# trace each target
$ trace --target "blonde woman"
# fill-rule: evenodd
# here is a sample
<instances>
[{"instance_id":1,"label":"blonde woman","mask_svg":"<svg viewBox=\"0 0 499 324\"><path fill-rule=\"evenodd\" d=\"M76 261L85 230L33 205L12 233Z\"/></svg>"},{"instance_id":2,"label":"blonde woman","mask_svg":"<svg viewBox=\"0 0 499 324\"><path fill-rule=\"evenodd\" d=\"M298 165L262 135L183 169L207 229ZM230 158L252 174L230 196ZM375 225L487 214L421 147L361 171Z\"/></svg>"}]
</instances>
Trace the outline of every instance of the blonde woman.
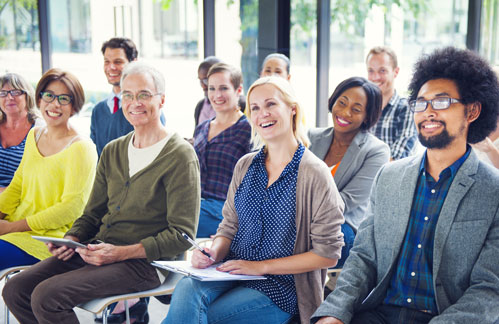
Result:
<instances>
[{"instance_id":1,"label":"blonde woman","mask_svg":"<svg viewBox=\"0 0 499 324\"><path fill-rule=\"evenodd\" d=\"M327 166L306 148L308 141L300 124L302 111L295 99L290 85L285 79L277 77L266 77L257 80L248 91L247 107L255 145L263 144L259 151L245 155L236 166L223 211L224 217L211 247L205 249L219 265L217 270L236 274L263 275L268 279L256 281L203 282L188 278L182 279L176 287L167 317L162 323L287 323L298 315L304 324L322 300L322 292L327 268L335 265L340 256L343 239L341 231L343 204ZM192 266L199 268L205 268L215 263L199 251L195 251L192 260Z\"/></svg>"}]
</instances>

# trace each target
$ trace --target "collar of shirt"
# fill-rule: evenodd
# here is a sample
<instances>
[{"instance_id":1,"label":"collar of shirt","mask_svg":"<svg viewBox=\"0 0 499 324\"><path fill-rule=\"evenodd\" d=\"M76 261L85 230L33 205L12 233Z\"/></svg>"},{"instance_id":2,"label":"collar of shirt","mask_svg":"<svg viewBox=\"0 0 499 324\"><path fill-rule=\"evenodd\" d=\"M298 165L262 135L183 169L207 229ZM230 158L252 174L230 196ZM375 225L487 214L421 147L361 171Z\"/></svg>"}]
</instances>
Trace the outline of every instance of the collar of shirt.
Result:
<instances>
[{"instance_id":1,"label":"collar of shirt","mask_svg":"<svg viewBox=\"0 0 499 324\"><path fill-rule=\"evenodd\" d=\"M441 178L445 173L450 171L450 176L453 178L456 174L460 167L468 157L470 154L471 150L471 146L467 144L467 149L464 155L462 156L451 165L445 169L440 172L439 178ZM420 174L422 170L423 171L429 175L430 174L425 171L427 171L425 166L426 164L427 154L427 150L426 150L419 168Z\"/></svg>"},{"instance_id":2,"label":"collar of shirt","mask_svg":"<svg viewBox=\"0 0 499 324\"><path fill-rule=\"evenodd\" d=\"M388 106L397 106L399 101L400 101L400 97L401 98L398 94L396 90L395 90L393 95L390 99L387 105Z\"/></svg>"},{"instance_id":3,"label":"collar of shirt","mask_svg":"<svg viewBox=\"0 0 499 324\"><path fill-rule=\"evenodd\" d=\"M281 173L279 177L275 182L278 182L282 178L286 176L291 170L295 169L300 162L303 154L305 150L305 148L302 143L299 143L298 147L294 154L292 159L286 166ZM253 163L263 170L265 170L265 174L267 174L265 165L266 151L264 145L260 150L258 154L254 158Z\"/></svg>"},{"instance_id":4,"label":"collar of shirt","mask_svg":"<svg viewBox=\"0 0 499 324\"><path fill-rule=\"evenodd\" d=\"M111 114L113 114L114 110L114 97L118 97L119 101L119 108L121 108L121 99L122 97L121 92L117 94L116 94L113 92L111 92L107 99L107 105L110 110Z\"/></svg>"}]
</instances>

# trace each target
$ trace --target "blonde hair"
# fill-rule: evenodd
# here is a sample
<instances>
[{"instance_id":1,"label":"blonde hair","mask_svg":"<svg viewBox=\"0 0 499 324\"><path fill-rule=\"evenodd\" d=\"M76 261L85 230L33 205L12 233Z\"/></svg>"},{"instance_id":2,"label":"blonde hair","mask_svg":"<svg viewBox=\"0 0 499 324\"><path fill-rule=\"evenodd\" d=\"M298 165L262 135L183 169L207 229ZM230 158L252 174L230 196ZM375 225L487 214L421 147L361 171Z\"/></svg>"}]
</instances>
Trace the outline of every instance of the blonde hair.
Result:
<instances>
[{"instance_id":1,"label":"blonde hair","mask_svg":"<svg viewBox=\"0 0 499 324\"><path fill-rule=\"evenodd\" d=\"M283 78L275 76L270 76L257 79L251 86L248 91L246 99L246 115L251 122L251 108L249 100L252 92L256 87L269 84L275 87L281 94L284 103L291 107L295 107L295 113L293 116L293 132L295 139L306 147L310 146L310 142L304 129L303 116L303 110L297 101L293 90L289 82ZM265 144L264 140L257 134L255 125L252 125L252 142L254 148L260 148Z\"/></svg>"}]
</instances>

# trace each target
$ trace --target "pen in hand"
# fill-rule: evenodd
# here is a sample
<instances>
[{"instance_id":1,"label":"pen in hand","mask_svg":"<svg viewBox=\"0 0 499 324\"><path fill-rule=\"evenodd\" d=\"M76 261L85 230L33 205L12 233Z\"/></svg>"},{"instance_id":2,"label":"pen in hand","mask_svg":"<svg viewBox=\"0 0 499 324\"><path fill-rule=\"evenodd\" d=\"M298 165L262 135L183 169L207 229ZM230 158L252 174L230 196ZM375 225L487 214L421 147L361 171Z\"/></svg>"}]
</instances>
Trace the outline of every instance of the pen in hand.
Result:
<instances>
[{"instance_id":1,"label":"pen in hand","mask_svg":"<svg viewBox=\"0 0 499 324\"><path fill-rule=\"evenodd\" d=\"M196 248L202 253L206 256L212 261L215 262L215 258L214 260L211 255L205 251L204 250L201 246L200 246L186 234L184 233L182 233L182 235L190 244Z\"/></svg>"}]
</instances>

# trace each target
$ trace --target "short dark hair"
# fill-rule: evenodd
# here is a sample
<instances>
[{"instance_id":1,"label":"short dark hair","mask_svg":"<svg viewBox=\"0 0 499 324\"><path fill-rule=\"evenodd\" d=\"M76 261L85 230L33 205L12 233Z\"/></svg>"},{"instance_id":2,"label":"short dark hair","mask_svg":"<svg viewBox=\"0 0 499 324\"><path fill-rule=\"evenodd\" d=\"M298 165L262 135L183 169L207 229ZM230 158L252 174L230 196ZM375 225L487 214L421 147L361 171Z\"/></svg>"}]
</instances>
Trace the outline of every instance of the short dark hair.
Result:
<instances>
[{"instance_id":1,"label":"short dark hair","mask_svg":"<svg viewBox=\"0 0 499 324\"><path fill-rule=\"evenodd\" d=\"M198 71L203 70L209 71L208 70L215 64L223 62L218 58L214 56L208 56L201 62L198 68Z\"/></svg>"},{"instance_id":2,"label":"short dark hair","mask_svg":"<svg viewBox=\"0 0 499 324\"><path fill-rule=\"evenodd\" d=\"M438 79L445 79L452 80L457 86L461 101L464 105L478 102L481 104L481 111L479 117L470 124L467 137L467 142L473 144L481 141L487 137L496 127L499 114L499 83L496 75L487 61L474 52L453 47L446 47L436 50L430 54L422 56L415 64L413 77L409 85L409 89L410 95L409 100L415 100L421 87L428 81Z\"/></svg>"},{"instance_id":3,"label":"short dark hair","mask_svg":"<svg viewBox=\"0 0 499 324\"><path fill-rule=\"evenodd\" d=\"M125 52L126 55L129 62L136 60L138 56L138 51L135 44L134 44L132 40L128 38L117 37L113 38L112 38L107 41L103 43L101 50L103 55L104 55L106 48L116 49L118 48L122 48Z\"/></svg>"},{"instance_id":4,"label":"short dark hair","mask_svg":"<svg viewBox=\"0 0 499 324\"><path fill-rule=\"evenodd\" d=\"M208 78L212 75L216 73L223 72L228 72L230 77L231 84L233 85L234 89L237 89L242 83L242 74L240 69L234 66L224 63L217 63L210 68L207 75Z\"/></svg>"},{"instance_id":5,"label":"short dark hair","mask_svg":"<svg viewBox=\"0 0 499 324\"><path fill-rule=\"evenodd\" d=\"M286 66L286 70L289 75L290 71L290 61L288 57L283 54L279 53L272 53L268 55L267 55L264 60L262 64L262 69L263 69L267 61L274 58L279 59L285 62Z\"/></svg>"},{"instance_id":6,"label":"short dark hair","mask_svg":"<svg viewBox=\"0 0 499 324\"><path fill-rule=\"evenodd\" d=\"M338 85L329 99L328 104L328 109L331 113L334 104L339 97L348 89L356 87L361 87L364 91L367 97L366 113L366 117L364 121L361 125L361 130L367 130L376 124L381 114L382 108L382 94L378 86L362 77L352 77L343 81Z\"/></svg>"},{"instance_id":7,"label":"short dark hair","mask_svg":"<svg viewBox=\"0 0 499 324\"><path fill-rule=\"evenodd\" d=\"M84 91L78 79L72 73L56 68L52 68L43 75L39 81L35 91L37 98L37 106L40 107L41 94L47 87L51 83L55 81L59 81L63 83L70 91L69 95L72 97L72 108L75 113L80 111L85 101Z\"/></svg>"}]
</instances>

